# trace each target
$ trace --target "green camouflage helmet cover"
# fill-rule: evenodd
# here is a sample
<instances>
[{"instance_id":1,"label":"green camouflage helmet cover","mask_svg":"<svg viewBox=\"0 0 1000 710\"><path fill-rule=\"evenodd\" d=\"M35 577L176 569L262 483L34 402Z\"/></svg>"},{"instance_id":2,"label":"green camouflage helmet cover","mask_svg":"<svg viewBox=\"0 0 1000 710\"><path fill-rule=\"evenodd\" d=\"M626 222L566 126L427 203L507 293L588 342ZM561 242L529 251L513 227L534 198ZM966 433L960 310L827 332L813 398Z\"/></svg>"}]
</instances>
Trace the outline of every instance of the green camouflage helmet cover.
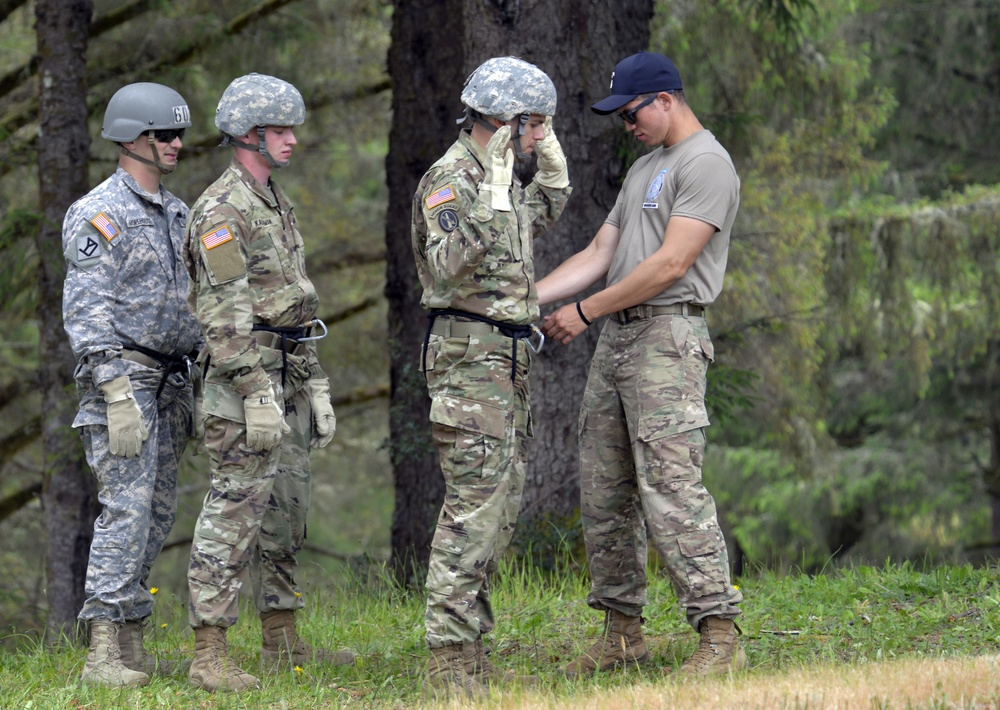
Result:
<instances>
[{"instance_id":1,"label":"green camouflage helmet cover","mask_svg":"<svg viewBox=\"0 0 1000 710\"><path fill-rule=\"evenodd\" d=\"M300 92L291 84L275 77L256 73L252 73L233 80L223 94L218 105L215 121L216 126L221 132L230 136L243 136L257 126L300 126L305 120L305 105Z\"/></svg>"},{"instance_id":2,"label":"green camouflage helmet cover","mask_svg":"<svg viewBox=\"0 0 1000 710\"><path fill-rule=\"evenodd\" d=\"M462 104L483 115L507 121L521 114L538 114L552 117L556 111L557 97L555 88L550 78L536 66L516 57L499 57L489 59L479 66L467 79L461 95Z\"/></svg>"},{"instance_id":3,"label":"green camouflage helmet cover","mask_svg":"<svg viewBox=\"0 0 1000 710\"><path fill-rule=\"evenodd\" d=\"M177 129L191 127L190 112L187 103L177 91L161 84L146 82L140 82L127 85L119 89L112 97L107 106L102 127L102 137L117 143L129 142L134 140L145 131L159 129Z\"/></svg>"}]
</instances>

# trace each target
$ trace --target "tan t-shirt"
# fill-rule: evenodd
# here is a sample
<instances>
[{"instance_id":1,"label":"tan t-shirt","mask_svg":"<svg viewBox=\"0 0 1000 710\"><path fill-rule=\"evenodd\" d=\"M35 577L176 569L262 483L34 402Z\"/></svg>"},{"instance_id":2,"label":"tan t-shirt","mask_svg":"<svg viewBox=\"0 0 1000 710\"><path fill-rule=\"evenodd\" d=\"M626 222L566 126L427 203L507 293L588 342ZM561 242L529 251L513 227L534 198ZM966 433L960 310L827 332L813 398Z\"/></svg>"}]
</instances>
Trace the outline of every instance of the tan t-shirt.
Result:
<instances>
[{"instance_id":1,"label":"tan t-shirt","mask_svg":"<svg viewBox=\"0 0 1000 710\"><path fill-rule=\"evenodd\" d=\"M654 305L666 305L686 302L707 306L714 302L721 291L727 262L731 230L739 205L740 182L729 154L708 130L701 130L669 148L660 148L642 157L630 168L616 202L606 221L620 229L619 243L608 272L607 286L615 285L662 246L667 224L671 216L682 216L697 219L715 226L716 231L685 276L646 303Z\"/></svg>"}]
</instances>

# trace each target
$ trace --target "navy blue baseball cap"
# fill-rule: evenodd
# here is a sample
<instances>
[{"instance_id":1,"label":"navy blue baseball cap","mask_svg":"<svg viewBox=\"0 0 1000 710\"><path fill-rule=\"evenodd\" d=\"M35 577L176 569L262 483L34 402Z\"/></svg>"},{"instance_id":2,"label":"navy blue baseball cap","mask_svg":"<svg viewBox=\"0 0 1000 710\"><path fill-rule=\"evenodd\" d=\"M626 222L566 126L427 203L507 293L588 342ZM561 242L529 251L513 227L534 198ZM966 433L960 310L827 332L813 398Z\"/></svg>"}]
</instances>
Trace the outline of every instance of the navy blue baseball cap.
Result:
<instances>
[{"instance_id":1,"label":"navy blue baseball cap","mask_svg":"<svg viewBox=\"0 0 1000 710\"><path fill-rule=\"evenodd\" d=\"M611 88L611 95L591 107L594 112L603 115L612 113L642 94L679 90L683 89L679 73L671 59L661 54L650 52L640 52L624 59L617 64L612 75Z\"/></svg>"}]
</instances>

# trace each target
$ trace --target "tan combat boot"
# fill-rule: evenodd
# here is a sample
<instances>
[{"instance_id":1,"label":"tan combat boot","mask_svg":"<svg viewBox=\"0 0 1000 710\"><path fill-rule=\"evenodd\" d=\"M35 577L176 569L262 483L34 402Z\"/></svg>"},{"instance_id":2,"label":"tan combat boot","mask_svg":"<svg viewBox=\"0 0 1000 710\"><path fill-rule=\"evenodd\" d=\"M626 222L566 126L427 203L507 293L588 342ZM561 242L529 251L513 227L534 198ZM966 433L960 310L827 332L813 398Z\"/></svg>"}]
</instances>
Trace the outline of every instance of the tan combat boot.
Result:
<instances>
[{"instance_id":1,"label":"tan combat boot","mask_svg":"<svg viewBox=\"0 0 1000 710\"><path fill-rule=\"evenodd\" d=\"M694 655L685 662L678 671L679 674L690 676L701 676L720 675L744 669L748 666L747 657L738 639L740 632L734 621L715 616L704 617L699 626L700 644Z\"/></svg>"},{"instance_id":2,"label":"tan combat boot","mask_svg":"<svg viewBox=\"0 0 1000 710\"><path fill-rule=\"evenodd\" d=\"M474 644L463 644L463 662L466 674L473 677L480 683L485 686L491 683L516 683L527 686L537 685L537 677L532 675L526 676L520 676L511 670L500 673L486 655L483 641L480 637Z\"/></svg>"},{"instance_id":3,"label":"tan combat boot","mask_svg":"<svg viewBox=\"0 0 1000 710\"><path fill-rule=\"evenodd\" d=\"M448 699L483 699L489 694L487 688L475 677L466 671L465 658L469 644L456 644L430 649L427 677L428 685L424 688L425 699L429 696L439 700Z\"/></svg>"},{"instance_id":4,"label":"tan combat boot","mask_svg":"<svg viewBox=\"0 0 1000 710\"><path fill-rule=\"evenodd\" d=\"M144 646L145 623L141 621L126 621L124 625L119 629L118 638L122 662L127 668L143 672L150 676L155 674L164 675L172 675L178 668L178 664L173 661L156 657L152 654L147 652Z\"/></svg>"},{"instance_id":5,"label":"tan combat boot","mask_svg":"<svg viewBox=\"0 0 1000 710\"><path fill-rule=\"evenodd\" d=\"M628 616L616 610L606 610L604 635L585 653L560 670L568 679L591 674L597 671L605 671L645 663L649 658L649 654L642 630L642 618L638 616Z\"/></svg>"},{"instance_id":6,"label":"tan combat boot","mask_svg":"<svg viewBox=\"0 0 1000 710\"><path fill-rule=\"evenodd\" d=\"M189 681L192 686L212 692L220 691L227 692L240 692L258 686L258 679L240 669L229 660L225 627L206 626L194 629L195 639L195 658L189 670Z\"/></svg>"},{"instance_id":7,"label":"tan combat boot","mask_svg":"<svg viewBox=\"0 0 1000 710\"><path fill-rule=\"evenodd\" d=\"M87 683L112 687L135 687L147 685L151 680L146 673L126 667L122 662L118 639L120 625L113 621L90 621L90 649L82 673L82 680Z\"/></svg>"},{"instance_id":8,"label":"tan combat boot","mask_svg":"<svg viewBox=\"0 0 1000 710\"><path fill-rule=\"evenodd\" d=\"M293 611L289 610L272 610L261 614L262 633L261 668L270 671L282 669L288 670L314 663L327 663L335 665L347 665L353 663L357 655L349 650L332 651L314 648L297 635Z\"/></svg>"}]
</instances>

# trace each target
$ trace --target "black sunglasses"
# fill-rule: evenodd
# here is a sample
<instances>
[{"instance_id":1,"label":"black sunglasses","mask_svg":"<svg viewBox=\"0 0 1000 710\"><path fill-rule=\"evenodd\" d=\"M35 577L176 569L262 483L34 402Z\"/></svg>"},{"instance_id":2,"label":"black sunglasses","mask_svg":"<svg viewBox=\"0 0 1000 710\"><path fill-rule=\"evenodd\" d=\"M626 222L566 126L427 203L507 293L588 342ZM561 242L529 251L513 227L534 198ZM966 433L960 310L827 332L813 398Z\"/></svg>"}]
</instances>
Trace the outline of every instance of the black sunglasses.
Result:
<instances>
[{"instance_id":1,"label":"black sunglasses","mask_svg":"<svg viewBox=\"0 0 1000 710\"><path fill-rule=\"evenodd\" d=\"M657 97L659 95L655 95L649 97L633 108L627 111L622 111L617 114L620 119L634 126L637 122L636 115L639 110L653 102Z\"/></svg>"},{"instance_id":2,"label":"black sunglasses","mask_svg":"<svg viewBox=\"0 0 1000 710\"><path fill-rule=\"evenodd\" d=\"M165 144L169 144L178 138L183 138L185 131L184 127L179 129L157 129L150 131L157 141Z\"/></svg>"}]
</instances>

